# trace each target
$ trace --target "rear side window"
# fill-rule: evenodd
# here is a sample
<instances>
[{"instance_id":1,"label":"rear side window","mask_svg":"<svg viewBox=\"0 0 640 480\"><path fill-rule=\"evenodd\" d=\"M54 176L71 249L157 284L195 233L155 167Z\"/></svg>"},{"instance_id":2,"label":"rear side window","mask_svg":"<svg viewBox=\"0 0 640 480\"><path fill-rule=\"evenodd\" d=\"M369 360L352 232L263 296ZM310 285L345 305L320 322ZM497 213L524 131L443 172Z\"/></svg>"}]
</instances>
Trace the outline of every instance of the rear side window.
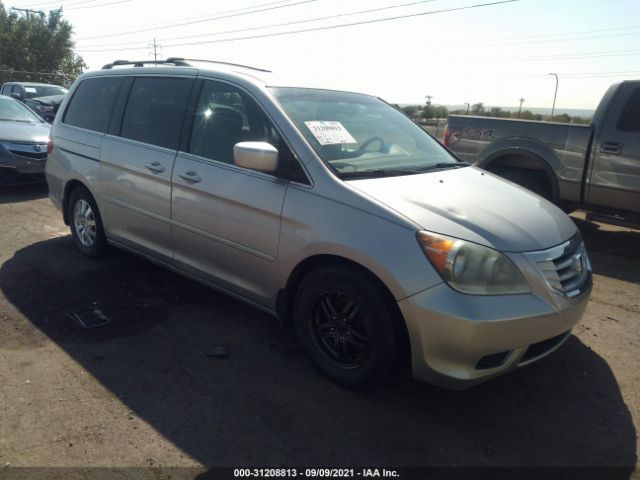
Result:
<instances>
[{"instance_id":1,"label":"rear side window","mask_svg":"<svg viewBox=\"0 0 640 480\"><path fill-rule=\"evenodd\" d=\"M69 105L66 110L63 120L66 124L103 133L107 130L113 107L121 85L123 77L115 77L92 78L82 81L75 91Z\"/></svg>"},{"instance_id":2,"label":"rear side window","mask_svg":"<svg viewBox=\"0 0 640 480\"><path fill-rule=\"evenodd\" d=\"M188 78L168 78L151 77L147 78L136 78L133 84L123 118L121 132L122 137L171 149L177 149L180 132L192 81Z\"/></svg>"},{"instance_id":3,"label":"rear side window","mask_svg":"<svg viewBox=\"0 0 640 480\"><path fill-rule=\"evenodd\" d=\"M633 91L626 104L622 112L617 125L618 130L633 132L640 132L640 88L638 88Z\"/></svg>"}]
</instances>

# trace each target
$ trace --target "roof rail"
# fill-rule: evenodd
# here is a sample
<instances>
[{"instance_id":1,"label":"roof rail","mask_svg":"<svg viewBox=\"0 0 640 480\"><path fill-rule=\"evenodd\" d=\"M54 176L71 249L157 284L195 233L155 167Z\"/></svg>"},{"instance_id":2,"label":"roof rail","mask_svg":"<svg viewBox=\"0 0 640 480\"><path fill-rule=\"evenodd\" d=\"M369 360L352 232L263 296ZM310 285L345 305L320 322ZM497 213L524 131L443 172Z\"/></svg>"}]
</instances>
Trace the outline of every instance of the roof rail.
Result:
<instances>
[{"instance_id":1,"label":"roof rail","mask_svg":"<svg viewBox=\"0 0 640 480\"><path fill-rule=\"evenodd\" d=\"M185 62L198 62L213 63L223 65L238 67L244 68L257 71L269 73L274 73L270 70L239 64L221 61L214 60L200 59L184 58L178 57L171 57L166 59L166 62L173 63L177 65L179 63L184 63L190 65Z\"/></svg>"},{"instance_id":2,"label":"roof rail","mask_svg":"<svg viewBox=\"0 0 640 480\"><path fill-rule=\"evenodd\" d=\"M179 57L171 57L164 60L141 60L137 61L117 60L111 63L104 65L101 69L111 69L117 66L132 65L135 67L142 67L146 64L183 66L192 66L189 62L199 62L212 63L243 68L261 72L272 73L271 70L239 64L215 60L197 59L187 59Z\"/></svg>"},{"instance_id":3,"label":"roof rail","mask_svg":"<svg viewBox=\"0 0 640 480\"><path fill-rule=\"evenodd\" d=\"M165 64L177 66L191 66L190 64L177 58L171 58L164 60L143 60L135 61L121 60L117 60L111 63L104 65L101 69L111 69L116 66L132 65L135 67L142 67L146 64L150 64L163 65Z\"/></svg>"}]
</instances>

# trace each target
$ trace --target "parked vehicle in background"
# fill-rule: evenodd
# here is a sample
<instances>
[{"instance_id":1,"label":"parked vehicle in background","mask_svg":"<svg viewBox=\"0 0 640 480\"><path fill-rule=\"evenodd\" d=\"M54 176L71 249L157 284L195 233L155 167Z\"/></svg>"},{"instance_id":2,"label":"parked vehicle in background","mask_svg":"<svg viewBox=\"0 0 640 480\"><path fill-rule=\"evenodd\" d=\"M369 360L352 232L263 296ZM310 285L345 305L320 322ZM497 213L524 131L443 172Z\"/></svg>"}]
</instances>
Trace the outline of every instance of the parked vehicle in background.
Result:
<instances>
[{"instance_id":1,"label":"parked vehicle in background","mask_svg":"<svg viewBox=\"0 0 640 480\"><path fill-rule=\"evenodd\" d=\"M0 90L0 94L12 97L23 102L32 109L45 120L51 123L64 96L67 92L67 89L57 85L28 82L6 82Z\"/></svg>"},{"instance_id":2,"label":"parked vehicle in background","mask_svg":"<svg viewBox=\"0 0 640 480\"><path fill-rule=\"evenodd\" d=\"M621 225L640 227L640 81L626 81L610 87L603 97L596 111L591 126L490 118L486 117L451 115L443 142L460 158L523 186L566 209L585 209L592 219Z\"/></svg>"},{"instance_id":3,"label":"parked vehicle in background","mask_svg":"<svg viewBox=\"0 0 640 480\"><path fill-rule=\"evenodd\" d=\"M33 110L42 118L49 123L52 123L65 95L56 95L32 98L24 100L23 103Z\"/></svg>"},{"instance_id":4,"label":"parked vehicle in background","mask_svg":"<svg viewBox=\"0 0 640 480\"><path fill-rule=\"evenodd\" d=\"M50 198L61 211L79 251L89 257L102 256L109 245L124 248L241 299L293 325L308 354L326 375L351 387L368 387L384 381L396 367L410 359L414 378L450 386L468 386L535 361L555 350L566 340L585 309L591 288L591 269L582 238L574 223L559 208L521 188L454 158L444 147L395 108L375 97L354 93L270 85L239 66L196 69L180 58L156 62L118 62L82 76L74 83L53 123L51 151L46 169ZM158 68L143 68L144 63L156 63Z\"/></svg>"},{"instance_id":5,"label":"parked vehicle in background","mask_svg":"<svg viewBox=\"0 0 640 480\"><path fill-rule=\"evenodd\" d=\"M40 182L44 181L44 169L47 156L47 147L50 131L50 126L28 108L18 101L12 98L0 95L0 184L22 184Z\"/></svg>"}]
</instances>

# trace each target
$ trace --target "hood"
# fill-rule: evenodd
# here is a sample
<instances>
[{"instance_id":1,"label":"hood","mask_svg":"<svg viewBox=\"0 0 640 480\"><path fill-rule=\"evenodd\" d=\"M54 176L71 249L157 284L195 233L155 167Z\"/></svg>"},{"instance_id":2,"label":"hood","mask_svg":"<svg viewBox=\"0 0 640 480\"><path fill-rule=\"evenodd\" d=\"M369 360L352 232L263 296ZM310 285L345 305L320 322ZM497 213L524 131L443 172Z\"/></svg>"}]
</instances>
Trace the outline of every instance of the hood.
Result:
<instances>
[{"instance_id":1,"label":"hood","mask_svg":"<svg viewBox=\"0 0 640 480\"><path fill-rule=\"evenodd\" d=\"M501 251L522 252L546 249L564 242L576 234L577 228L570 218L550 202L514 184L475 167L465 167L421 174L349 181L350 185L408 218L426 230L486 245Z\"/></svg>"},{"instance_id":2,"label":"hood","mask_svg":"<svg viewBox=\"0 0 640 480\"><path fill-rule=\"evenodd\" d=\"M47 143L49 138L50 130L50 125L46 123L35 122L0 121L0 142L4 141L30 143Z\"/></svg>"},{"instance_id":3,"label":"hood","mask_svg":"<svg viewBox=\"0 0 640 480\"><path fill-rule=\"evenodd\" d=\"M60 104L64 98L66 96L64 95L53 95L51 96L37 97L29 99L29 100L37 102L42 104L55 106Z\"/></svg>"}]
</instances>

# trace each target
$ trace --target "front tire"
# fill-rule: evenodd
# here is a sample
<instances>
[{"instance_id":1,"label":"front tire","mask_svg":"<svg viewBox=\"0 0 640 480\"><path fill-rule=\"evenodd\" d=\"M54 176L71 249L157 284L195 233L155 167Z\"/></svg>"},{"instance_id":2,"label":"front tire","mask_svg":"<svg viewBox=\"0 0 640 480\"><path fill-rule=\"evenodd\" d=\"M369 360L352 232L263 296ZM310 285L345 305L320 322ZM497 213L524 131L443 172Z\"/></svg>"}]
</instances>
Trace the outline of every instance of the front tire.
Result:
<instances>
[{"instance_id":1,"label":"front tire","mask_svg":"<svg viewBox=\"0 0 640 480\"><path fill-rule=\"evenodd\" d=\"M85 187L77 187L71 194L68 205L68 215L72 237L75 245L82 254L90 258L99 258L104 256L108 250L108 245L103 229L101 217L96 203L90 192Z\"/></svg>"},{"instance_id":2,"label":"front tire","mask_svg":"<svg viewBox=\"0 0 640 480\"><path fill-rule=\"evenodd\" d=\"M395 365L398 352L398 334L394 324L395 313L386 300L387 296L378 284L358 270L337 266L328 266L315 269L303 279L296 295L294 313L296 333L310 357L321 371L342 385L353 388L368 388L380 384L389 376Z\"/></svg>"}]
</instances>

